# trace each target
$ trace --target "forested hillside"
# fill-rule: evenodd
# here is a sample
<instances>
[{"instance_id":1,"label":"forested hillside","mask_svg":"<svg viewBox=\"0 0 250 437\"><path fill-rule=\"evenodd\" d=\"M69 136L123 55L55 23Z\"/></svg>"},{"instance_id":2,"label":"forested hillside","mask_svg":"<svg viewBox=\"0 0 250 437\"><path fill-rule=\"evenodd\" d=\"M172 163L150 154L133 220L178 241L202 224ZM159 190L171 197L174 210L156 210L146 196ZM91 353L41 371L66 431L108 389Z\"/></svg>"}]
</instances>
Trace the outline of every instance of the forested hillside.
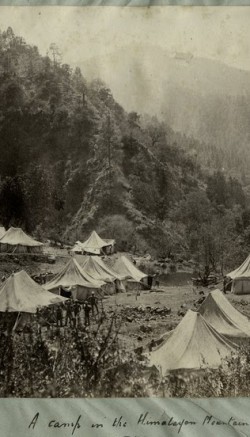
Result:
<instances>
[{"instance_id":1,"label":"forested hillside","mask_svg":"<svg viewBox=\"0 0 250 437\"><path fill-rule=\"evenodd\" d=\"M140 113L155 114L170 127L181 134L178 142L195 153L200 163L206 168L224 169L250 187L249 109L250 105L250 75L249 71L236 68L214 59L200 58L188 53L169 52L163 47L147 44L133 45L123 49L122 53L115 51L107 56L90 58L84 69L87 77L96 76L98 72L112 89L118 101L126 108L132 108ZM109 75L114 64L116 75ZM197 141L190 141L190 136ZM124 87L119 86L122 80Z\"/></svg>"},{"instance_id":2,"label":"forested hillside","mask_svg":"<svg viewBox=\"0 0 250 437\"><path fill-rule=\"evenodd\" d=\"M0 158L0 218L4 226L20 226L40 238L52 238L73 243L78 239L83 240L94 227L105 238L116 238L119 249L150 251L158 255L188 258L193 257L204 264L221 268L233 265L248 252L250 244L250 213L247 196L237 180L211 168L205 173L194 150L199 146L193 139L175 133L168 126L168 120L160 123L155 117L142 119L138 113L127 113L114 99L109 89L100 81L87 82L79 68L72 70L70 66L61 63L57 47L52 44L46 57L40 56L38 49L27 45L23 39L14 35L12 29L0 33Z\"/></svg>"}]
</instances>

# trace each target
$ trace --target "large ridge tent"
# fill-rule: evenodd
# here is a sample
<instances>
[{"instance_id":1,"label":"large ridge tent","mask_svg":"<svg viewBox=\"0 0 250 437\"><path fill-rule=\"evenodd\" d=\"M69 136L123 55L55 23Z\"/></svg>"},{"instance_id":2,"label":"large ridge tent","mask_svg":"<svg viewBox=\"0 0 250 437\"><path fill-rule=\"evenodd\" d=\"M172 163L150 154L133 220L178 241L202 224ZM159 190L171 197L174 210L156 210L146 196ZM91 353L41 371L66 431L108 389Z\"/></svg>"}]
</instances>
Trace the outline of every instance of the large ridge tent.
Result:
<instances>
[{"instance_id":1,"label":"large ridge tent","mask_svg":"<svg viewBox=\"0 0 250 437\"><path fill-rule=\"evenodd\" d=\"M90 256L86 256L81 266L84 272L88 274L92 279L105 282L105 286L103 288L106 293L111 294L115 293L117 291L125 291L121 281L121 277L103 262L101 258Z\"/></svg>"},{"instance_id":2,"label":"large ridge tent","mask_svg":"<svg viewBox=\"0 0 250 437\"><path fill-rule=\"evenodd\" d=\"M187 313L168 339L149 354L150 365L158 368L163 376L172 371L183 370L197 370L207 368L217 368L222 363L222 359L230 355L237 347L234 343L222 336L198 313L188 309Z\"/></svg>"},{"instance_id":3,"label":"large ridge tent","mask_svg":"<svg viewBox=\"0 0 250 437\"><path fill-rule=\"evenodd\" d=\"M0 240L0 248L1 252L22 253L34 253L42 250L43 243L39 242L35 240L31 237L26 234L21 228L10 227Z\"/></svg>"},{"instance_id":4,"label":"large ridge tent","mask_svg":"<svg viewBox=\"0 0 250 437\"><path fill-rule=\"evenodd\" d=\"M228 300L223 294L220 290L212 290L209 294L200 307L199 311L208 323L209 323L221 334L234 341L244 339L250 339L250 322L247 317L234 308Z\"/></svg>"},{"instance_id":5,"label":"large ridge tent","mask_svg":"<svg viewBox=\"0 0 250 437\"><path fill-rule=\"evenodd\" d=\"M242 263L242 265L233 271L227 274L227 278L228 277L232 279L232 284L231 291L236 294L250 294L250 255L249 255L246 260Z\"/></svg>"},{"instance_id":6,"label":"large ridge tent","mask_svg":"<svg viewBox=\"0 0 250 437\"><path fill-rule=\"evenodd\" d=\"M139 270L126 256L122 255L122 256L118 258L113 266L113 270L119 275L124 282L127 289L135 289L142 288L144 287L142 281L149 276Z\"/></svg>"},{"instance_id":7,"label":"large ridge tent","mask_svg":"<svg viewBox=\"0 0 250 437\"><path fill-rule=\"evenodd\" d=\"M22 328L27 324L32 321L32 319L37 310L41 308L63 303L66 299L61 296L56 296L50 293L30 278L24 270L13 274L4 282L0 285L0 312L5 313L3 316L3 320L8 321L8 327L14 330L18 328Z\"/></svg>"},{"instance_id":8,"label":"large ridge tent","mask_svg":"<svg viewBox=\"0 0 250 437\"><path fill-rule=\"evenodd\" d=\"M101 297L104 295L101 288L105 283L101 281L96 281L89 276L86 272L84 272L78 263L74 258L71 258L69 262L64 266L62 270L55 275L49 282L44 285L45 288L51 292L59 294L61 289L70 289L73 298L83 301L94 291L96 296Z\"/></svg>"},{"instance_id":9,"label":"large ridge tent","mask_svg":"<svg viewBox=\"0 0 250 437\"><path fill-rule=\"evenodd\" d=\"M1 284L0 289L0 312L15 312L36 313L38 308L60 303L64 302L66 300L61 296L56 296L47 291L29 277L29 275L23 270L19 272L14 273Z\"/></svg>"},{"instance_id":10,"label":"large ridge tent","mask_svg":"<svg viewBox=\"0 0 250 437\"><path fill-rule=\"evenodd\" d=\"M88 254L99 255L103 253L109 254L113 252L115 241L116 240L105 240L100 237L96 232L97 231L93 231L85 242L81 243L81 247L84 252Z\"/></svg>"}]
</instances>

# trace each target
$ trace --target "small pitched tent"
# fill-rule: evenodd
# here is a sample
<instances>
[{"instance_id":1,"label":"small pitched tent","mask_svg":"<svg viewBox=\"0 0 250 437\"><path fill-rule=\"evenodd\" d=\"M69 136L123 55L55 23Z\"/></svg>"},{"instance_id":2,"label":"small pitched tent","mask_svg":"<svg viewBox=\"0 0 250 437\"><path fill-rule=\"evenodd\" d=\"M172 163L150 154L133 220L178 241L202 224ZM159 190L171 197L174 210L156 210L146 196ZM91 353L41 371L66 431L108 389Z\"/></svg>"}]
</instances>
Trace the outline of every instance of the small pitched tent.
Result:
<instances>
[{"instance_id":1,"label":"small pitched tent","mask_svg":"<svg viewBox=\"0 0 250 437\"><path fill-rule=\"evenodd\" d=\"M66 299L60 296L55 296L47 291L42 287L30 278L24 270L13 274L4 282L0 285L0 312L13 312L36 313L38 308L60 303L64 302Z\"/></svg>"},{"instance_id":2,"label":"small pitched tent","mask_svg":"<svg viewBox=\"0 0 250 437\"><path fill-rule=\"evenodd\" d=\"M100 286L104 285L104 282L96 281L90 277L87 273L82 270L80 266L74 258L71 258L64 268L58 273L47 283L44 286L46 289L54 293L59 294L61 288L70 289L71 292L74 299L81 300L83 301L94 291L97 296L102 297L103 294Z\"/></svg>"},{"instance_id":3,"label":"small pitched tent","mask_svg":"<svg viewBox=\"0 0 250 437\"><path fill-rule=\"evenodd\" d=\"M223 294L220 290L212 290L200 306L199 311L208 323L209 323L221 334L234 341L242 339L250 339L250 322L247 317L234 308L228 300Z\"/></svg>"},{"instance_id":4,"label":"small pitched tent","mask_svg":"<svg viewBox=\"0 0 250 437\"><path fill-rule=\"evenodd\" d=\"M141 281L146 278L147 278L147 275L139 270L126 256L120 256L116 261L113 267L113 269L121 278L125 283L127 289L136 289L144 287Z\"/></svg>"},{"instance_id":5,"label":"small pitched tent","mask_svg":"<svg viewBox=\"0 0 250 437\"><path fill-rule=\"evenodd\" d=\"M71 252L73 252L77 254L82 254L83 250L82 247L82 243L78 241L77 241L71 250Z\"/></svg>"},{"instance_id":6,"label":"small pitched tent","mask_svg":"<svg viewBox=\"0 0 250 437\"><path fill-rule=\"evenodd\" d=\"M84 272L88 274L93 280L102 281L106 283L103 289L106 293L111 294L115 293L117 291L124 291L124 287L122 285L121 281L121 277L103 262L101 258L97 257L89 256L84 259L84 260L81 266Z\"/></svg>"},{"instance_id":7,"label":"small pitched tent","mask_svg":"<svg viewBox=\"0 0 250 437\"><path fill-rule=\"evenodd\" d=\"M31 237L26 234L21 228L10 227L0 240L0 248L1 252L22 253L34 253L40 251L43 245L44 244L35 240Z\"/></svg>"},{"instance_id":8,"label":"small pitched tent","mask_svg":"<svg viewBox=\"0 0 250 437\"><path fill-rule=\"evenodd\" d=\"M113 251L115 240L104 240L101 238L99 236L96 232L97 231L93 231L87 240L83 243L81 243L81 246L84 252L88 254L99 255L102 253L111 254Z\"/></svg>"},{"instance_id":9,"label":"small pitched tent","mask_svg":"<svg viewBox=\"0 0 250 437\"><path fill-rule=\"evenodd\" d=\"M227 275L229 277L232 279L232 284L231 291L236 294L250 294L250 255L249 255L246 260L242 263L242 265Z\"/></svg>"},{"instance_id":10,"label":"small pitched tent","mask_svg":"<svg viewBox=\"0 0 250 437\"><path fill-rule=\"evenodd\" d=\"M161 371L163 376L172 371L183 370L197 370L207 368L218 368L224 358L228 356L236 349L236 345L219 334L199 313L188 310L187 313L168 339L149 354L150 365L155 366Z\"/></svg>"}]
</instances>

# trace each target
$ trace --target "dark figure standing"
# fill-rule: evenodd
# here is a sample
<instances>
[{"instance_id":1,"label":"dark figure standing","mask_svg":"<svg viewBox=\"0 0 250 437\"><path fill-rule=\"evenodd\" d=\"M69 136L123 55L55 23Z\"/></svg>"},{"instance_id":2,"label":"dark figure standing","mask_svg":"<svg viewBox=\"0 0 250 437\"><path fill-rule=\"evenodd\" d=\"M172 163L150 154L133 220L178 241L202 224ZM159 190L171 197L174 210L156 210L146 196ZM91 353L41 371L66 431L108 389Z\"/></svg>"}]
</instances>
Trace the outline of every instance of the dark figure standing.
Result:
<instances>
[{"instance_id":1,"label":"dark figure standing","mask_svg":"<svg viewBox=\"0 0 250 437\"><path fill-rule=\"evenodd\" d=\"M56 318L57 326L63 327L61 326L63 326L63 316L62 309L60 305L59 304L56 310Z\"/></svg>"},{"instance_id":2,"label":"dark figure standing","mask_svg":"<svg viewBox=\"0 0 250 437\"><path fill-rule=\"evenodd\" d=\"M85 325L90 325L90 320L89 315L91 308L91 306L87 303L89 302L85 302L83 307L84 311L85 321Z\"/></svg>"},{"instance_id":3,"label":"dark figure standing","mask_svg":"<svg viewBox=\"0 0 250 437\"><path fill-rule=\"evenodd\" d=\"M74 306L73 309L75 316L76 318L81 310L81 307L79 303L78 302L74 302Z\"/></svg>"},{"instance_id":4,"label":"dark figure standing","mask_svg":"<svg viewBox=\"0 0 250 437\"><path fill-rule=\"evenodd\" d=\"M81 308L80 304L78 302L74 302L73 311L74 315L74 319L75 325L76 326L77 322L79 325L79 320L80 316Z\"/></svg>"},{"instance_id":5,"label":"dark figure standing","mask_svg":"<svg viewBox=\"0 0 250 437\"><path fill-rule=\"evenodd\" d=\"M66 305L66 311L65 326L68 326L68 321L70 326L71 322L71 307L69 302L67 302Z\"/></svg>"},{"instance_id":6,"label":"dark figure standing","mask_svg":"<svg viewBox=\"0 0 250 437\"><path fill-rule=\"evenodd\" d=\"M158 270L155 274L154 278L155 282L155 287L159 287L160 286L160 282L159 277L160 273Z\"/></svg>"},{"instance_id":7,"label":"dark figure standing","mask_svg":"<svg viewBox=\"0 0 250 437\"><path fill-rule=\"evenodd\" d=\"M94 294L94 293L93 291L89 299L89 302L91 306L92 312L93 317L94 315L94 310L95 308L98 315L99 313L97 302L97 299Z\"/></svg>"},{"instance_id":8,"label":"dark figure standing","mask_svg":"<svg viewBox=\"0 0 250 437\"><path fill-rule=\"evenodd\" d=\"M75 328L76 326L76 317L74 312L74 308L72 309L71 318L71 327Z\"/></svg>"}]
</instances>

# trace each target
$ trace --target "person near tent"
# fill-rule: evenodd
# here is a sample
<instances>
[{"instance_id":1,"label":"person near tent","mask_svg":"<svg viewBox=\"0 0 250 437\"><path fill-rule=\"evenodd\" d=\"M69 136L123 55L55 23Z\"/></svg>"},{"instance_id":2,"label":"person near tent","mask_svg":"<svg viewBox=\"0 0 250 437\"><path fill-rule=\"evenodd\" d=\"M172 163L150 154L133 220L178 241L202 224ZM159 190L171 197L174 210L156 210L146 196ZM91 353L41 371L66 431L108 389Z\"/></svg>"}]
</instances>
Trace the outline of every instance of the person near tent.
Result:
<instances>
[{"instance_id":1,"label":"person near tent","mask_svg":"<svg viewBox=\"0 0 250 437\"><path fill-rule=\"evenodd\" d=\"M53 305L52 307L48 308L48 318L50 323L52 324L56 323L57 317L56 311Z\"/></svg>"},{"instance_id":2,"label":"person near tent","mask_svg":"<svg viewBox=\"0 0 250 437\"><path fill-rule=\"evenodd\" d=\"M85 301L84 304L83 309L84 309L85 325L90 325L90 320L89 316L91 308L91 307L88 302L89 301Z\"/></svg>"},{"instance_id":3,"label":"person near tent","mask_svg":"<svg viewBox=\"0 0 250 437\"><path fill-rule=\"evenodd\" d=\"M158 269L155 274L155 287L159 287L160 286L160 282L159 278L160 272Z\"/></svg>"},{"instance_id":4,"label":"person near tent","mask_svg":"<svg viewBox=\"0 0 250 437\"><path fill-rule=\"evenodd\" d=\"M91 295L89 299L89 302L91 306L92 312L93 317L94 315L94 309L96 309L96 313L99 314L98 306L97 303L97 299L93 291L92 291Z\"/></svg>"},{"instance_id":5,"label":"person near tent","mask_svg":"<svg viewBox=\"0 0 250 437\"><path fill-rule=\"evenodd\" d=\"M74 310L74 306L72 306L71 317L71 326L72 328L76 328L76 316Z\"/></svg>"},{"instance_id":6,"label":"person near tent","mask_svg":"<svg viewBox=\"0 0 250 437\"><path fill-rule=\"evenodd\" d=\"M65 306L66 312L65 322L65 326L68 326L68 323L70 326L71 322L72 315L70 302L66 302Z\"/></svg>"},{"instance_id":7,"label":"person near tent","mask_svg":"<svg viewBox=\"0 0 250 437\"><path fill-rule=\"evenodd\" d=\"M36 311L36 329L37 335L40 335L42 331L42 325L43 321L42 312L42 308L40 308L38 307Z\"/></svg>"},{"instance_id":8,"label":"person near tent","mask_svg":"<svg viewBox=\"0 0 250 437\"><path fill-rule=\"evenodd\" d=\"M75 319L75 327L78 323L79 324L80 315L81 309L80 303L76 301L75 301L73 305L73 311Z\"/></svg>"},{"instance_id":9,"label":"person near tent","mask_svg":"<svg viewBox=\"0 0 250 437\"><path fill-rule=\"evenodd\" d=\"M57 326L58 326L62 327L63 325L63 316L62 309L60 305L58 305L56 309L56 322Z\"/></svg>"}]
</instances>

